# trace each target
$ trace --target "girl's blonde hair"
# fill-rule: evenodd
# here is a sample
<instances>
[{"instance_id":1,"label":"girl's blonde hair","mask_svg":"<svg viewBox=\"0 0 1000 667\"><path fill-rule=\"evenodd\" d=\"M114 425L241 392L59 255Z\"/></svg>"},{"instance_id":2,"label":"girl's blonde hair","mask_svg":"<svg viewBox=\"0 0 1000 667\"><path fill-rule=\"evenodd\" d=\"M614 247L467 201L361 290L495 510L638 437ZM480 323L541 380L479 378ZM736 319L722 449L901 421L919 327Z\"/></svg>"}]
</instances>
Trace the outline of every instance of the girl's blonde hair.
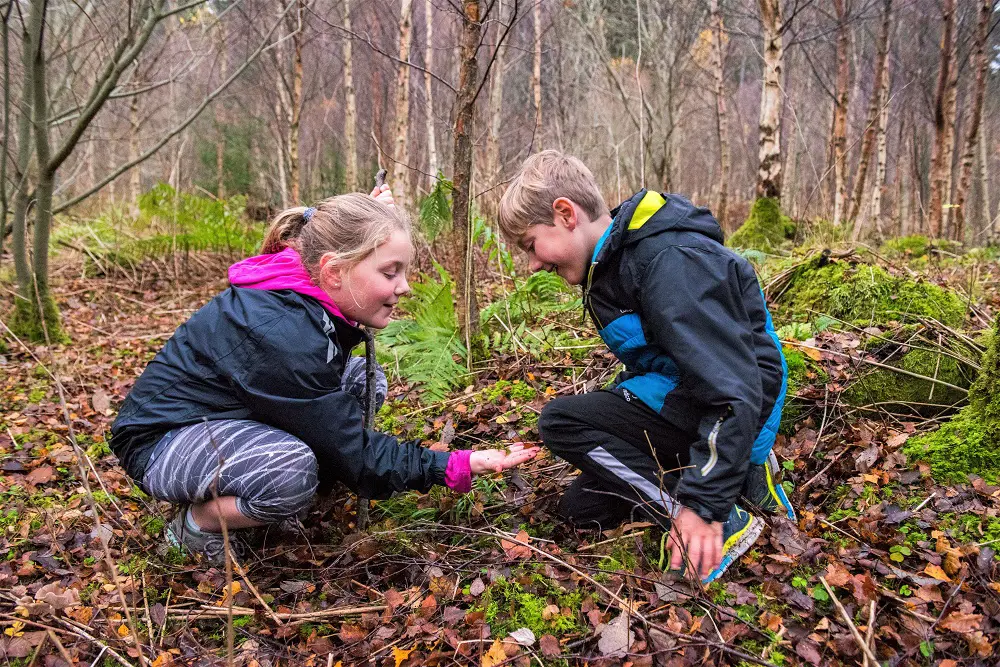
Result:
<instances>
[{"instance_id":1,"label":"girl's blonde hair","mask_svg":"<svg viewBox=\"0 0 1000 667\"><path fill-rule=\"evenodd\" d=\"M295 248L309 273L315 278L320 259L327 253L335 253L337 262L349 269L362 260L389 238L394 231L402 230L410 237L411 227L408 217L399 208L387 206L364 194L352 193L332 197L319 202L308 216L309 207L296 207L281 211L272 222L265 236L262 246L262 254L274 254L289 246Z\"/></svg>"}]
</instances>

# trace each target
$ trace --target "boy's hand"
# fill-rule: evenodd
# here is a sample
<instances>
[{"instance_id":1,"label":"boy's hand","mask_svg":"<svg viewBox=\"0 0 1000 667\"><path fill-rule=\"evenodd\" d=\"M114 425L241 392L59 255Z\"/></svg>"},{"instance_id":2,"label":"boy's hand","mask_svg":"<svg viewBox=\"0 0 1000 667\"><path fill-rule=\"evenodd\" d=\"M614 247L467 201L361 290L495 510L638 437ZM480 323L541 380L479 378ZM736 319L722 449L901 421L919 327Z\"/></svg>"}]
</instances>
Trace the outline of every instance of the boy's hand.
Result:
<instances>
[{"instance_id":1,"label":"boy's hand","mask_svg":"<svg viewBox=\"0 0 1000 667\"><path fill-rule=\"evenodd\" d=\"M376 186L370 194L370 197L374 198L377 201L390 207L394 207L394 199L387 183L380 186Z\"/></svg>"},{"instance_id":2,"label":"boy's hand","mask_svg":"<svg viewBox=\"0 0 1000 667\"><path fill-rule=\"evenodd\" d=\"M539 450L538 446L526 448L521 444L510 445L507 451L495 449L479 451L474 451L471 455L470 466L473 476L486 472L500 472L506 469L517 466L535 457Z\"/></svg>"},{"instance_id":3,"label":"boy's hand","mask_svg":"<svg viewBox=\"0 0 1000 667\"><path fill-rule=\"evenodd\" d=\"M723 543L723 525L718 522L705 522L696 512L683 506L677 517L673 519L669 547L671 553L670 564L671 569L679 569L683 566L685 548L691 565L688 572L693 568L701 580L705 578L721 563Z\"/></svg>"}]
</instances>

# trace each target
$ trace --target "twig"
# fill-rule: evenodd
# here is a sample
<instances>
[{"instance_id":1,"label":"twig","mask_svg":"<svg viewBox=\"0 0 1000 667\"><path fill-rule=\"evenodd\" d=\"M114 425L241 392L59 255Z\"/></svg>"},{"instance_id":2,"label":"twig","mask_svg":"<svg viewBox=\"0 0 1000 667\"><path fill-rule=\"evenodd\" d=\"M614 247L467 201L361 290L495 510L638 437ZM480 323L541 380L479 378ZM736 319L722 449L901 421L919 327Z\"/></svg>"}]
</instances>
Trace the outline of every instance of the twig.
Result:
<instances>
[{"instance_id":1,"label":"twig","mask_svg":"<svg viewBox=\"0 0 1000 667\"><path fill-rule=\"evenodd\" d=\"M46 631L49 638L55 645L60 654L69 665L73 665L74 661L54 631L50 629Z\"/></svg>"},{"instance_id":2,"label":"twig","mask_svg":"<svg viewBox=\"0 0 1000 667\"><path fill-rule=\"evenodd\" d=\"M237 559L233 557L233 564L243 581L254 596L263 607L267 614L273 619L278 626L283 625L283 622L275 613L262 597L257 589L253 584L242 566Z\"/></svg>"},{"instance_id":3,"label":"twig","mask_svg":"<svg viewBox=\"0 0 1000 667\"><path fill-rule=\"evenodd\" d=\"M914 508L913 513L919 512L928 502L936 496L936 491L929 494L931 495Z\"/></svg>"},{"instance_id":4,"label":"twig","mask_svg":"<svg viewBox=\"0 0 1000 667\"><path fill-rule=\"evenodd\" d=\"M869 620L865 638L867 646L871 647L872 645L874 635L875 613L876 609L874 599L870 603ZM869 661L866 655L865 658L865 665L868 666ZM880 667L877 663L870 665L870 667Z\"/></svg>"},{"instance_id":5,"label":"twig","mask_svg":"<svg viewBox=\"0 0 1000 667\"><path fill-rule=\"evenodd\" d=\"M849 615L826 580L824 576L820 575L819 578L841 616L847 624L850 631L855 640L867 658L875 665L880 664L878 659L863 638Z\"/></svg>"}]
</instances>

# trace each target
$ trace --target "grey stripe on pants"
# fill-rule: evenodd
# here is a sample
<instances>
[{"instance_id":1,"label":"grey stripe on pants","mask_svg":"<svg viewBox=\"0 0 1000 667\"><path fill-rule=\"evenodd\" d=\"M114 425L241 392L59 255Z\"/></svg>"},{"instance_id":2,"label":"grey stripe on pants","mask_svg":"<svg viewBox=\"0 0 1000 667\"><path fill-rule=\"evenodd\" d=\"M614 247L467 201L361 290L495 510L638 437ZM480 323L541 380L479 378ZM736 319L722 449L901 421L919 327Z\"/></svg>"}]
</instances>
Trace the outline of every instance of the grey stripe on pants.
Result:
<instances>
[{"instance_id":1,"label":"grey stripe on pants","mask_svg":"<svg viewBox=\"0 0 1000 667\"><path fill-rule=\"evenodd\" d=\"M169 431L157 445L141 482L150 495L158 499L180 504L205 502L213 497L212 485L218 480L216 494L220 497L235 495L237 508L244 516L266 523L273 523L294 515L309 506L317 488L317 461L314 453L304 442L282 430L251 420L220 420L201 423Z\"/></svg>"}]
</instances>

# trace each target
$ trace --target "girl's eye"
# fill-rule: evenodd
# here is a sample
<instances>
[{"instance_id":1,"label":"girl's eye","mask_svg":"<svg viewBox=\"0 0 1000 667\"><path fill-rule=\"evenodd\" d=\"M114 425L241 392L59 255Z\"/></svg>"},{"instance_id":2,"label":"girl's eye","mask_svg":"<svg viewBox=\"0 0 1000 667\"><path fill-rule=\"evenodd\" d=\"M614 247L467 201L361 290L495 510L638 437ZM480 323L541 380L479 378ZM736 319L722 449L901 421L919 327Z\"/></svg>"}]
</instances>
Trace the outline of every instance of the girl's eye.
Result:
<instances>
[{"instance_id":1,"label":"girl's eye","mask_svg":"<svg viewBox=\"0 0 1000 667\"><path fill-rule=\"evenodd\" d=\"M395 273L391 273L383 272L383 274L386 278L391 280L393 279L398 275Z\"/></svg>"}]
</instances>

